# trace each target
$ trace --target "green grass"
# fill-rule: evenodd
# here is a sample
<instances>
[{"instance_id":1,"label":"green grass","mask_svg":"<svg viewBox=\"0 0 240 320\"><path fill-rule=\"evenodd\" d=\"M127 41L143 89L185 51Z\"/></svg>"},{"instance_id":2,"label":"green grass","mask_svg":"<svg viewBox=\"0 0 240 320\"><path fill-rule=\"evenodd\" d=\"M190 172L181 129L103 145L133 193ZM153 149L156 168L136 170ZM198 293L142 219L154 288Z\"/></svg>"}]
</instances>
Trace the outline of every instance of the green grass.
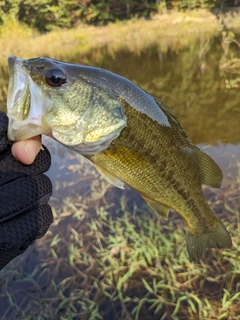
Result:
<instances>
[{"instance_id":1,"label":"green grass","mask_svg":"<svg viewBox=\"0 0 240 320\"><path fill-rule=\"evenodd\" d=\"M107 47L109 51L113 54L120 49L126 49L136 53L158 42L162 52L169 47L169 43L174 42L177 46L181 37L181 43L187 44L191 42L191 38L196 36L196 34L207 32L209 34L218 32L222 30L223 26L216 15L206 10L199 10L197 11L175 12L164 14L153 15L151 20L139 19L134 19L127 21L110 23L106 26L89 26L81 24L75 28L67 30L68 29L55 30L46 34L41 34L12 19L6 19L5 23L0 29L0 47L2 48L0 60L0 65L5 65L8 55L14 55L24 58L40 56L47 56L60 59L67 56L76 58L79 54L79 59L85 57L87 63L87 56L92 50ZM227 13L222 17L227 27L240 27L240 21L237 13ZM96 59L101 59L101 55L97 55ZM178 37L177 41L172 38Z\"/></svg>"}]
</instances>

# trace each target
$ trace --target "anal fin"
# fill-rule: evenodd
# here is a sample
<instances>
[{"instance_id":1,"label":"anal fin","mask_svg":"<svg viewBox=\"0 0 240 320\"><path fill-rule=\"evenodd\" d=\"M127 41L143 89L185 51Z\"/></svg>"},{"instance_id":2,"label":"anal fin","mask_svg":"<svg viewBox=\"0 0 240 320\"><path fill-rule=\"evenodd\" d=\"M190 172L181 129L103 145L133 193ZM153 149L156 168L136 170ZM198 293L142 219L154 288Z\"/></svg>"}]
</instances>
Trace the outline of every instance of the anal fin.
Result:
<instances>
[{"instance_id":1,"label":"anal fin","mask_svg":"<svg viewBox=\"0 0 240 320\"><path fill-rule=\"evenodd\" d=\"M142 197L146 202L152 209L155 212L159 215L165 220L168 220L168 215L170 208L162 204L152 200L143 196Z\"/></svg>"}]
</instances>

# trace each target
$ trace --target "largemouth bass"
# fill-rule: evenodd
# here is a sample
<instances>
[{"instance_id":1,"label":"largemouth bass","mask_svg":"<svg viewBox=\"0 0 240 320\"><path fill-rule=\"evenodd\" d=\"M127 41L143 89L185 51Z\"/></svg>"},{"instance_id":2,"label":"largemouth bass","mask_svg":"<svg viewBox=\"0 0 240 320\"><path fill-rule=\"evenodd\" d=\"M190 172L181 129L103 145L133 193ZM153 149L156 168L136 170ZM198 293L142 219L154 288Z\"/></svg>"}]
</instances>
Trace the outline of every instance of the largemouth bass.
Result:
<instances>
[{"instance_id":1,"label":"largemouth bass","mask_svg":"<svg viewBox=\"0 0 240 320\"><path fill-rule=\"evenodd\" d=\"M186 135L178 120L171 109L158 99L150 95L135 84L127 79L105 70L88 66L67 63L42 57L28 60L23 60L12 56L8 59L10 76L7 105L9 120L9 126L8 135L10 140L15 141L25 139L42 133L52 137L67 147L76 151L89 159L109 182L118 187L123 188L125 184L137 191L154 211L166 220L171 207L182 216L187 225L187 247L191 259L198 262L207 248L230 248L232 244L231 239L224 225L211 211L204 196L201 185L205 184L217 188L221 186L222 172L216 163L207 155L198 149Z\"/></svg>"}]
</instances>

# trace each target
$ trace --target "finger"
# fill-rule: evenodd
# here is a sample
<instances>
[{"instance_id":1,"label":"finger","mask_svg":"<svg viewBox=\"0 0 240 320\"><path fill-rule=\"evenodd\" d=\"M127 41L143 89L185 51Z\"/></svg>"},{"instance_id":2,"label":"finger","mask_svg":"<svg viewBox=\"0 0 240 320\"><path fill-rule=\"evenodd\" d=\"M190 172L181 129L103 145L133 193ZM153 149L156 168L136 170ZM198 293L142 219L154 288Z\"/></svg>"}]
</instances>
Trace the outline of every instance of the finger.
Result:
<instances>
[{"instance_id":1,"label":"finger","mask_svg":"<svg viewBox=\"0 0 240 320\"><path fill-rule=\"evenodd\" d=\"M39 206L48 202L50 197L52 193L52 185L50 180L47 176L43 175L35 175L26 177L19 180L12 181L12 182L0 187L0 199L4 199L4 201L0 201L0 224L21 214L25 212L33 209Z\"/></svg>"},{"instance_id":2,"label":"finger","mask_svg":"<svg viewBox=\"0 0 240 320\"><path fill-rule=\"evenodd\" d=\"M0 111L0 136L5 136L7 135L8 125L8 118L6 114Z\"/></svg>"},{"instance_id":3,"label":"finger","mask_svg":"<svg viewBox=\"0 0 240 320\"><path fill-rule=\"evenodd\" d=\"M4 224L0 224L0 270L5 267L8 263L16 257L24 252L35 240L44 236L53 220L52 212L50 206L46 204L39 207L32 211L27 212L24 214L16 217L16 218L6 222Z\"/></svg>"},{"instance_id":4,"label":"finger","mask_svg":"<svg viewBox=\"0 0 240 320\"><path fill-rule=\"evenodd\" d=\"M20 246L29 239L33 239L40 238L45 234L48 228L53 221L53 216L51 208L48 204L44 204L32 210L30 210L21 215L2 224L0 224L0 247L11 248Z\"/></svg>"},{"instance_id":5,"label":"finger","mask_svg":"<svg viewBox=\"0 0 240 320\"><path fill-rule=\"evenodd\" d=\"M51 164L51 156L47 148L43 146L43 150L40 150L34 162L30 165L25 165L15 159L10 150L5 154L6 156L0 163L0 187L12 181L29 176L33 174L38 174L46 172L50 168ZM0 159L1 161L1 154ZM0 203L1 206L1 200Z\"/></svg>"},{"instance_id":6,"label":"finger","mask_svg":"<svg viewBox=\"0 0 240 320\"><path fill-rule=\"evenodd\" d=\"M7 136L8 122L8 118L5 113L1 112L0 113L0 152L2 152L6 150L9 145L8 139Z\"/></svg>"},{"instance_id":7,"label":"finger","mask_svg":"<svg viewBox=\"0 0 240 320\"><path fill-rule=\"evenodd\" d=\"M27 165L32 164L40 150L42 145L41 140L39 136L24 140L18 142L15 142L12 147L12 153L17 160Z\"/></svg>"}]
</instances>

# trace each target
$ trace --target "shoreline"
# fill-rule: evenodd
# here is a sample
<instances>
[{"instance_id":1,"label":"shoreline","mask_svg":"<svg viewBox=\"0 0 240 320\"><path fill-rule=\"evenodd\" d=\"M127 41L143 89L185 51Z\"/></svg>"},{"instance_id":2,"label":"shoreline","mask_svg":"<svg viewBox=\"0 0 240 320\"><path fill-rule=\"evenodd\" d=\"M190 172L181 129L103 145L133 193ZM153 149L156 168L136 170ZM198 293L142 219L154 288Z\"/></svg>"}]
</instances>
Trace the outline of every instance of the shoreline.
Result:
<instances>
[{"instance_id":1,"label":"shoreline","mask_svg":"<svg viewBox=\"0 0 240 320\"><path fill-rule=\"evenodd\" d=\"M86 55L92 51L97 49L106 48L113 53L123 48L136 52L150 46L155 43L168 41L174 38L180 38L184 42L184 37L195 38L202 34L212 35L220 32L226 29L240 29L240 8L220 14L213 10L213 12L203 9L181 12L172 11L165 13L153 15L151 19L133 19L125 21L119 21L103 26L91 26L82 24L75 28L71 29L57 29L45 34L40 34L35 30L30 28L15 21L11 21L4 27L0 28L0 44L2 51L0 65L6 65L6 60L9 55L15 55L26 59L31 57L44 56L60 59L66 56L70 56L78 53L82 56Z\"/></svg>"}]
</instances>

